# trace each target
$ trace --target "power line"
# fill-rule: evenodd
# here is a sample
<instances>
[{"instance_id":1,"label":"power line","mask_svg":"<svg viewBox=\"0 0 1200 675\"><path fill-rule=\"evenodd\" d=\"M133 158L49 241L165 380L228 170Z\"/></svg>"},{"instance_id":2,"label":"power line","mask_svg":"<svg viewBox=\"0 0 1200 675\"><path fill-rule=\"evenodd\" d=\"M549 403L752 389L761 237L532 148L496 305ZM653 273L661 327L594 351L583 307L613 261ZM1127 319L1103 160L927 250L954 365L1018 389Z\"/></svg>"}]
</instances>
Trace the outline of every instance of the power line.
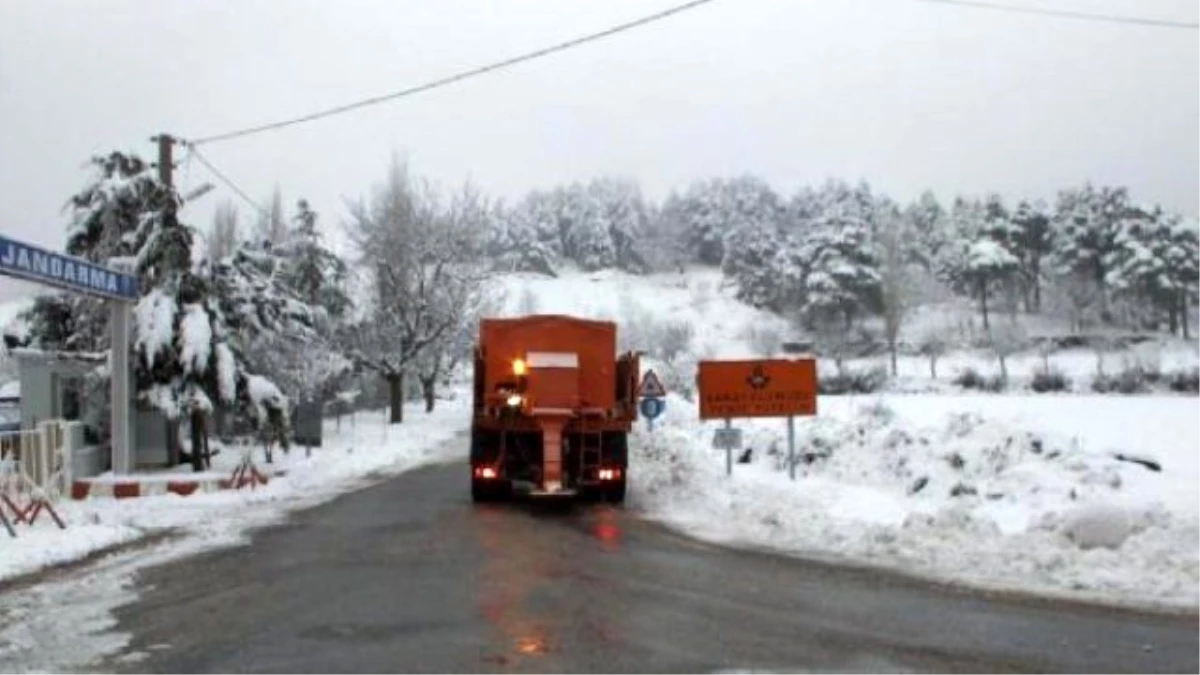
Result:
<instances>
[{"instance_id":1,"label":"power line","mask_svg":"<svg viewBox=\"0 0 1200 675\"><path fill-rule=\"evenodd\" d=\"M1062 18L1096 21L1157 27L1195 30L1200 29L1200 23L1191 23L1179 21L1153 19L1147 18L1098 14L1068 10L1063 10L1017 6L978 0L917 0L925 2L1018 13L1051 16Z\"/></svg>"},{"instance_id":2,"label":"power line","mask_svg":"<svg viewBox=\"0 0 1200 675\"><path fill-rule=\"evenodd\" d=\"M714 0L692 0L686 3L594 33L521 55L395 92L343 105L295 118L196 139L191 142L192 146L229 140L266 131L278 129L335 115L442 87L466 79L506 68L598 40L675 15L711 2Z\"/></svg>"},{"instance_id":3,"label":"power line","mask_svg":"<svg viewBox=\"0 0 1200 675\"><path fill-rule=\"evenodd\" d=\"M188 143L189 157L193 156L200 162L217 178L244 200L248 204L261 215L267 215L267 211L251 198L234 182L219 170L206 158L197 150L193 144Z\"/></svg>"}]
</instances>

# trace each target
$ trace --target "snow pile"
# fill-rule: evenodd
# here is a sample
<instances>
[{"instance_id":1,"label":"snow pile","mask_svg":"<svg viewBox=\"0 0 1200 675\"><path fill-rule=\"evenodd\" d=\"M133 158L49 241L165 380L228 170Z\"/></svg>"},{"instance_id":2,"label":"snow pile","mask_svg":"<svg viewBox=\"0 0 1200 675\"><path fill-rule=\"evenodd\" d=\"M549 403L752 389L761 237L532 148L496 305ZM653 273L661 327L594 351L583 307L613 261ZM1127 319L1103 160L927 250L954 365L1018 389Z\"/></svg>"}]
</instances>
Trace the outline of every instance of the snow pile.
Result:
<instances>
[{"instance_id":1,"label":"snow pile","mask_svg":"<svg viewBox=\"0 0 1200 675\"><path fill-rule=\"evenodd\" d=\"M260 447L253 450L256 466L266 475L284 471L265 486L187 496L166 495L124 500L105 498L61 502L55 506L68 524L68 530L60 530L44 515L33 527L17 526L18 538L9 540L1 530L4 546L0 559L0 580L80 558L92 552L141 537L152 531L178 527L190 542L179 550L194 550L243 542L247 530L277 521L293 510L315 505L373 480L405 471L419 465L466 454L466 443L451 442L469 426L469 397L460 394L449 400L441 400L433 413L425 415L422 403L415 403L405 411L405 424L388 426L384 412L359 413L354 420L343 416L340 432L333 420L326 420L323 447L313 449L308 458L303 447L293 447L288 456L276 450L274 464L265 464ZM214 470L228 476L241 458L240 448L226 448L214 460ZM178 477L184 481L192 475L185 473Z\"/></svg>"},{"instance_id":2,"label":"snow pile","mask_svg":"<svg viewBox=\"0 0 1200 675\"><path fill-rule=\"evenodd\" d=\"M1169 461L1159 474L1143 465L1120 460L1077 437L1037 432L973 412L948 411L937 423L917 423L883 403L857 404L797 424L797 482L787 479L785 423L777 420L744 423L747 446L753 448L751 464L735 464L732 478L726 477L724 451L711 449L711 430L697 422L693 405L675 398L652 434L639 429L631 451L631 506L646 515L707 539L781 550L807 556L891 567L920 575L986 586L1089 597L1130 604L1193 608L1197 606L1200 529L1195 507L1154 495L1181 493L1167 482L1189 484L1194 505L1196 474ZM926 404L938 408L937 398L909 396ZM1196 445L1193 412L1190 446Z\"/></svg>"}]
</instances>

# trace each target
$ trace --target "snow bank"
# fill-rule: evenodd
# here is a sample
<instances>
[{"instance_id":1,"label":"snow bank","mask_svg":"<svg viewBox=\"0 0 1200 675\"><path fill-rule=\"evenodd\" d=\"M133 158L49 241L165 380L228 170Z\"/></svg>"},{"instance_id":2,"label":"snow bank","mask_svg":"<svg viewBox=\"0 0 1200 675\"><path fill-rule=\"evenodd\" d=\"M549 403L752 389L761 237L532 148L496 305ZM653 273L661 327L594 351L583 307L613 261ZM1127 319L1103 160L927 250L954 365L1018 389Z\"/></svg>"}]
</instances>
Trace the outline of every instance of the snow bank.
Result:
<instances>
[{"instance_id":1,"label":"snow bank","mask_svg":"<svg viewBox=\"0 0 1200 675\"><path fill-rule=\"evenodd\" d=\"M304 447L294 447L288 455L276 451L274 464L264 464L261 448L253 451L256 464L262 473L286 472L262 487L188 496L166 495L123 500L107 498L62 502L55 506L68 524L68 530L60 530L44 515L33 527L17 526L18 538L10 539L0 530L0 579L79 559L94 551L137 538L155 529L178 528L190 539L187 549L193 550L242 542L248 530L282 519L289 511L314 505L361 485L366 478L393 475L425 463L466 455L466 443L449 443L469 425L469 397L460 394L442 401L432 414L424 413L423 404L415 403L405 411L405 424L389 426L382 411L343 417L340 432L332 420L325 421L325 444L306 457ZM214 460L214 470L230 476L241 456L240 448L226 448Z\"/></svg>"},{"instance_id":2,"label":"snow bank","mask_svg":"<svg viewBox=\"0 0 1200 675\"><path fill-rule=\"evenodd\" d=\"M1141 448L1144 455L1161 455L1162 473L1116 458L1081 425L1074 437L956 406L944 397L908 396L856 402L844 399L817 418L798 423L798 481L791 483L786 474L784 421L744 422L748 445L754 449L750 465L735 464L733 478L725 477L724 452L710 448L713 425L700 425L691 404L675 398L652 434L639 428L632 448L630 505L641 513L707 539L742 545L762 546L807 556L887 566L926 576L986 586L1097 598L1126 604L1197 608L1199 525L1195 506L1197 438L1194 406L1173 410L1181 442ZM1115 407L1092 411L1112 425L1138 426L1135 417ZM990 400L1024 400L1029 412L1053 416L1039 407L1045 399L1028 397L976 398L971 405L985 407Z\"/></svg>"}]
</instances>

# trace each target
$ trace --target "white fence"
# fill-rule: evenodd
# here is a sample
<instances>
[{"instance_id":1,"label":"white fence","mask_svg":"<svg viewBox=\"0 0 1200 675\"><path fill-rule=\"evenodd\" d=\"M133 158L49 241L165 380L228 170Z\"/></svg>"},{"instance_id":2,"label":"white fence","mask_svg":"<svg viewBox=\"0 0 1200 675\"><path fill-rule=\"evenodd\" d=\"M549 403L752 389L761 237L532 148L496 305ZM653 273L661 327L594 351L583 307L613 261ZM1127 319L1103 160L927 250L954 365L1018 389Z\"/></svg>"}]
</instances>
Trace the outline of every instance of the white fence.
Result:
<instances>
[{"instance_id":1,"label":"white fence","mask_svg":"<svg viewBox=\"0 0 1200 675\"><path fill-rule=\"evenodd\" d=\"M78 437L73 428L81 423L52 420L40 423L36 429L0 433L0 494L11 497L26 493L30 496L39 495L53 501L70 493L72 479L72 451L70 439Z\"/></svg>"}]
</instances>

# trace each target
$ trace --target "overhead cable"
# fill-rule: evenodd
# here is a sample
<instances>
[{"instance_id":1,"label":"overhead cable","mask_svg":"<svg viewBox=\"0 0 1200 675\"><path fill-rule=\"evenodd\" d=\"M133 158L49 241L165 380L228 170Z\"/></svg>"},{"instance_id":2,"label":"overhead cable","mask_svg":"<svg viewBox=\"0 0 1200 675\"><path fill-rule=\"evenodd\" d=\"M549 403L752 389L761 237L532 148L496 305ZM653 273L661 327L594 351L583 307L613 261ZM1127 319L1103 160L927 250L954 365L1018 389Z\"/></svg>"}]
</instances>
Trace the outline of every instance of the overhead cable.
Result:
<instances>
[{"instance_id":1,"label":"overhead cable","mask_svg":"<svg viewBox=\"0 0 1200 675\"><path fill-rule=\"evenodd\" d=\"M201 145L234 139L325 118L438 88L473 77L496 71L595 41L681 13L714 1L710 0L693 0L644 17L534 51L401 90L297 117L280 121L193 139L191 145Z\"/></svg>"},{"instance_id":2,"label":"overhead cable","mask_svg":"<svg viewBox=\"0 0 1200 675\"><path fill-rule=\"evenodd\" d=\"M1153 27L1195 30L1200 29L1200 23L1138 17L1101 14L1086 12L1004 4L982 0L917 0L917 1L1007 12L1049 16L1073 19L1148 26Z\"/></svg>"}]
</instances>

